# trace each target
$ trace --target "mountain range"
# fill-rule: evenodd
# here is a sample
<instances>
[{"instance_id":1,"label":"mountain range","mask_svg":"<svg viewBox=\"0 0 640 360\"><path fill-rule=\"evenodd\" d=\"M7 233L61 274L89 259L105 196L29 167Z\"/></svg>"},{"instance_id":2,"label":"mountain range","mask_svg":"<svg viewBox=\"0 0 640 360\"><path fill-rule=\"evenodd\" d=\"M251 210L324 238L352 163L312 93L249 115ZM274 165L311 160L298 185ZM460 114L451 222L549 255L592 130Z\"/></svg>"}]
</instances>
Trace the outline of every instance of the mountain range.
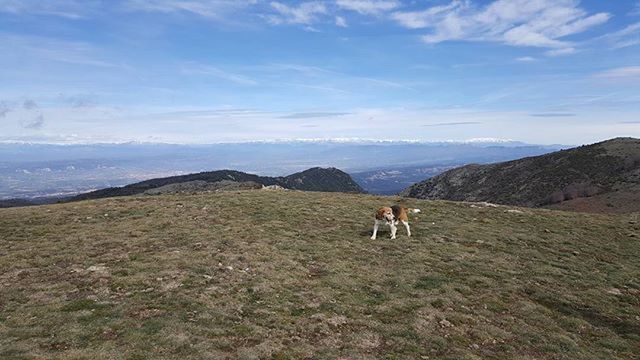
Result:
<instances>
[{"instance_id":1,"label":"mountain range","mask_svg":"<svg viewBox=\"0 0 640 360\"><path fill-rule=\"evenodd\" d=\"M462 166L450 162L436 163L433 158L442 159L444 149L466 152L471 150L457 145L451 148L436 146L425 148L423 144L414 149L411 144L373 145L370 156L377 156L387 149L394 154L403 149L413 153L420 150L424 151L422 162L432 165L399 166L367 171L347 173L339 169L315 167L286 176L262 176L236 170L208 171L184 175L158 177L121 186L113 186L72 196L0 200L0 207L12 207L55 202L61 199L72 201L141 194L192 193L208 191L255 189L274 185L293 190L356 193L397 194L413 198L479 202L591 212L625 212L640 211L640 139L617 138L599 143L503 162L482 165L474 163ZM522 147L511 143L508 147L475 147L486 156L497 156L501 150L512 156L517 153L536 153L545 149ZM255 150L266 144L251 144L248 149ZM301 149L305 144L293 144ZM333 156L336 149L330 146Z\"/></svg>"},{"instance_id":2,"label":"mountain range","mask_svg":"<svg viewBox=\"0 0 640 360\"><path fill-rule=\"evenodd\" d=\"M199 145L145 144L89 144L63 145L41 144L0 144L0 199L22 198L31 200L44 197L65 197L98 189L122 186L146 180L224 169L230 169L263 176L277 177L298 172L314 167L336 167L352 175L366 191L373 193L395 193L412 184L454 166L471 163L490 163L543 154L563 148L558 146L535 145L487 139L480 139L467 142L440 142L436 143L399 141L317 141L265 142Z\"/></svg>"},{"instance_id":3,"label":"mountain range","mask_svg":"<svg viewBox=\"0 0 640 360\"><path fill-rule=\"evenodd\" d=\"M546 207L559 209L598 212L619 212L640 211L640 139L628 138L617 138L611 140L543 155L486 165L472 164L453 169L409 187L401 192L402 196L424 199L439 199L459 201L473 201L532 207Z\"/></svg>"},{"instance_id":4,"label":"mountain range","mask_svg":"<svg viewBox=\"0 0 640 360\"><path fill-rule=\"evenodd\" d=\"M214 187L228 187L231 182L242 188L242 183L248 188L253 184L258 184L262 186L272 186L276 185L286 189L296 190L353 193L364 193L363 189L346 173L336 168L324 168L317 167L283 177L271 177L255 175L233 170L221 170L147 180L129 185L98 190L71 197L68 201L73 201L132 195L145 193L149 194L152 189L166 188L173 184L173 189L168 189L167 192L176 191L176 185L182 184L182 188L191 191L207 190L208 185L215 184Z\"/></svg>"}]
</instances>

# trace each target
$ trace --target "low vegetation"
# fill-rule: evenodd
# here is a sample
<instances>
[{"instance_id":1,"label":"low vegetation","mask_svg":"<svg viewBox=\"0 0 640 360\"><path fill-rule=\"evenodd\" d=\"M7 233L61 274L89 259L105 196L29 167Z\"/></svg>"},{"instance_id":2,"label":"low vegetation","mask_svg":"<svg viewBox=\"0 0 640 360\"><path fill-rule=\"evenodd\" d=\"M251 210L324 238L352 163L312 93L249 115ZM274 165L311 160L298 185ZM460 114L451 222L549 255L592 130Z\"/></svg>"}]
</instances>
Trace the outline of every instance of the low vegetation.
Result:
<instances>
[{"instance_id":1,"label":"low vegetation","mask_svg":"<svg viewBox=\"0 0 640 360\"><path fill-rule=\"evenodd\" d=\"M640 211L640 139L630 138L617 138L603 142L548 154L505 162L485 165L469 165L454 169L406 188L401 195L424 199L441 199L459 201L483 201L520 206L539 207L549 206L569 210L599 213L622 213L632 211Z\"/></svg>"},{"instance_id":2,"label":"low vegetation","mask_svg":"<svg viewBox=\"0 0 640 360\"><path fill-rule=\"evenodd\" d=\"M43 206L0 210L0 359L52 358L57 359L236 358L245 359L330 358L449 359L511 358L526 359L630 359L640 353L640 226L638 215L596 215L473 204L345 194L255 190L219 193L125 197ZM412 218L413 237L408 238L401 228L395 242L383 231L375 242L369 239L375 208L398 201L424 211Z\"/></svg>"}]
</instances>

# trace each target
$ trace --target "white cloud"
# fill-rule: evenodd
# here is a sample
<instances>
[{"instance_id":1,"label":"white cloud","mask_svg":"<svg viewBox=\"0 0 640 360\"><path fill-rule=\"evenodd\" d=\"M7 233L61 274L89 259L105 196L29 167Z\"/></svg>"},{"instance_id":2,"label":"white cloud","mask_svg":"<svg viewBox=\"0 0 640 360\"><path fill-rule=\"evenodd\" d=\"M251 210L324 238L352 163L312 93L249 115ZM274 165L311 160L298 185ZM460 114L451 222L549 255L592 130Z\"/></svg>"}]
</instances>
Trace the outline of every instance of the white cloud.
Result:
<instances>
[{"instance_id":1,"label":"white cloud","mask_svg":"<svg viewBox=\"0 0 640 360\"><path fill-rule=\"evenodd\" d=\"M576 49L572 47L563 47L565 48L561 48L550 50L545 52L546 55L553 57L563 56L572 54L576 53Z\"/></svg>"},{"instance_id":2,"label":"white cloud","mask_svg":"<svg viewBox=\"0 0 640 360\"><path fill-rule=\"evenodd\" d=\"M403 26L412 29L428 28L429 27L435 25L436 18L447 15L452 11L468 8L470 4L457 1L453 1L450 5L435 6L423 11L409 12L397 12L392 14L392 18L398 22ZM452 20L445 20L451 25ZM452 19L452 17L448 18Z\"/></svg>"},{"instance_id":3,"label":"white cloud","mask_svg":"<svg viewBox=\"0 0 640 360\"><path fill-rule=\"evenodd\" d=\"M433 44L451 40L503 42L507 45L537 47L557 49L556 55L571 53L574 44L562 38L583 32L592 27L607 22L611 15L605 13L589 14L578 6L578 0L497 0L484 7L477 7L467 0L455 0L446 5L431 7L423 11L405 12L395 12L391 17L402 26L411 29L423 29L432 30L429 34L421 36L424 42Z\"/></svg>"},{"instance_id":4,"label":"white cloud","mask_svg":"<svg viewBox=\"0 0 640 360\"><path fill-rule=\"evenodd\" d=\"M640 44L640 22L631 24L621 30L607 34L597 39L599 40L603 40L607 42L612 48L623 48L632 46Z\"/></svg>"},{"instance_id":5,"label":"white cloud","mask_svg":"<svg viewBox=\"0 0 640 360\"><path fill-rule=\"evenodd\" d=\"M595 77L600 78L612 80L640 80L640 66L631 66L627 67L623 67L615 68L608 70L595 74Z\"/></svg>"},{"instance_id":6,"label":"white cloud","mask_svg":"<svg viewBox=\"0 0 640 360\"><path fill-rule=\"evenodd\" d=\"M298 6L291 6L275 1L270 3L271 7L279 14L266 17L271 24L302 24L309 25L316 21L316 16L328 13L326 6L322 3L316 1L303 3Z\"/></svg>"},{"instance_id":7,"label":"white cloud","mask_svg":"<svg viewBox=\"0 0 640 360\"><path fill-rule=\"evenodd\" d=\"M395 9L400 6L400 2L395 0L336 0L336 5L340 8L348 10L355 11L361 14L377 14Z\"/></svg>"},{"instance_id":8,"label":"white cloud","mask_svg":"<svg viewBox=\"0 0 640 360\"><path fill-rule=\"evenodd\" d=\"M340 16L336 16L335 21L336 26L341 27L348 27L348 25L345 18Z\"/></svg>"},{"instance_id":9,"label":"white cloud","mask_svg":"<svg viewBox=\"0 0 640 360\"><path fill-rule=\"evenodd\" d=\"M537 59L533 57L527 56L523 56L525 57L520 57L516 58L516 61L523 62L533 62L537 61Z\"/></svg>"}]
</instances>

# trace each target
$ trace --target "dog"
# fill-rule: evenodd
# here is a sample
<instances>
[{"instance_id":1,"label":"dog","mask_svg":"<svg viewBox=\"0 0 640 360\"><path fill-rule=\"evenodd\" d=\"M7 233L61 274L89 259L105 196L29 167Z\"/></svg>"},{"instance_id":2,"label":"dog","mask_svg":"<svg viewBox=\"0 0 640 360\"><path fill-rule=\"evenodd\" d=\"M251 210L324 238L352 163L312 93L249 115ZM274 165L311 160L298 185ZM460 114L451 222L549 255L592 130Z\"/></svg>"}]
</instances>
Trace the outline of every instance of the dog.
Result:
<instances>
[{"instance_id":1,"label":"dog","mask_svg":"<svg viewBox=\"0 0 640 360\"><path fill-rule=\"evenodd\" d=\"M410 227L408 221L408 214L411 213L416 214L422 211L418 209L407 208L399 205L395 205L390 207L382 207L378 209L375 215L375 220L373 234L371 237L372 241L376 239L378 229L380 224L385 224L389 225L391 232L391 239L396 239L397 225L399 220L406 228L408 237L412 236L411 235Z\"/></svg>"}]
</instances>

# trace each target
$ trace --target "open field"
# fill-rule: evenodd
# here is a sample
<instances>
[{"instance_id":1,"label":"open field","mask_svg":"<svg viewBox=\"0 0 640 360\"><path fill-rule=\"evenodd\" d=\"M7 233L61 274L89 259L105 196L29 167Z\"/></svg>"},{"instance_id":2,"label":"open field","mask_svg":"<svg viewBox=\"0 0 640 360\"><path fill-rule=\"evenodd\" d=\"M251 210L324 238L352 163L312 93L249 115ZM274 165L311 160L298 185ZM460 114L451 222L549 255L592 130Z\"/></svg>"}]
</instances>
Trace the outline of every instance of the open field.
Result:
<instances>
[{"instance_id":1,"label":"open field","mask_svg":"<svg viewBox=\"0 0 640 360\"><path fill-rule=\"evenodd\" d=\"M597 215L437 201L403 199L401 203L424 210L412 219L413 236L409 239L401 226L398 239L390 242L386 228L375 241L369 239L375 208L398 201L397 197L260 190L205 194L128 197L26 208L0 209L0 359L55 358L59 359L232 358L248 359L271 358L359 359L363 358L474 359L484 358L553 359L635 358L640 352L640 220L638 215Z\"/></svg>"}]
</instances>

